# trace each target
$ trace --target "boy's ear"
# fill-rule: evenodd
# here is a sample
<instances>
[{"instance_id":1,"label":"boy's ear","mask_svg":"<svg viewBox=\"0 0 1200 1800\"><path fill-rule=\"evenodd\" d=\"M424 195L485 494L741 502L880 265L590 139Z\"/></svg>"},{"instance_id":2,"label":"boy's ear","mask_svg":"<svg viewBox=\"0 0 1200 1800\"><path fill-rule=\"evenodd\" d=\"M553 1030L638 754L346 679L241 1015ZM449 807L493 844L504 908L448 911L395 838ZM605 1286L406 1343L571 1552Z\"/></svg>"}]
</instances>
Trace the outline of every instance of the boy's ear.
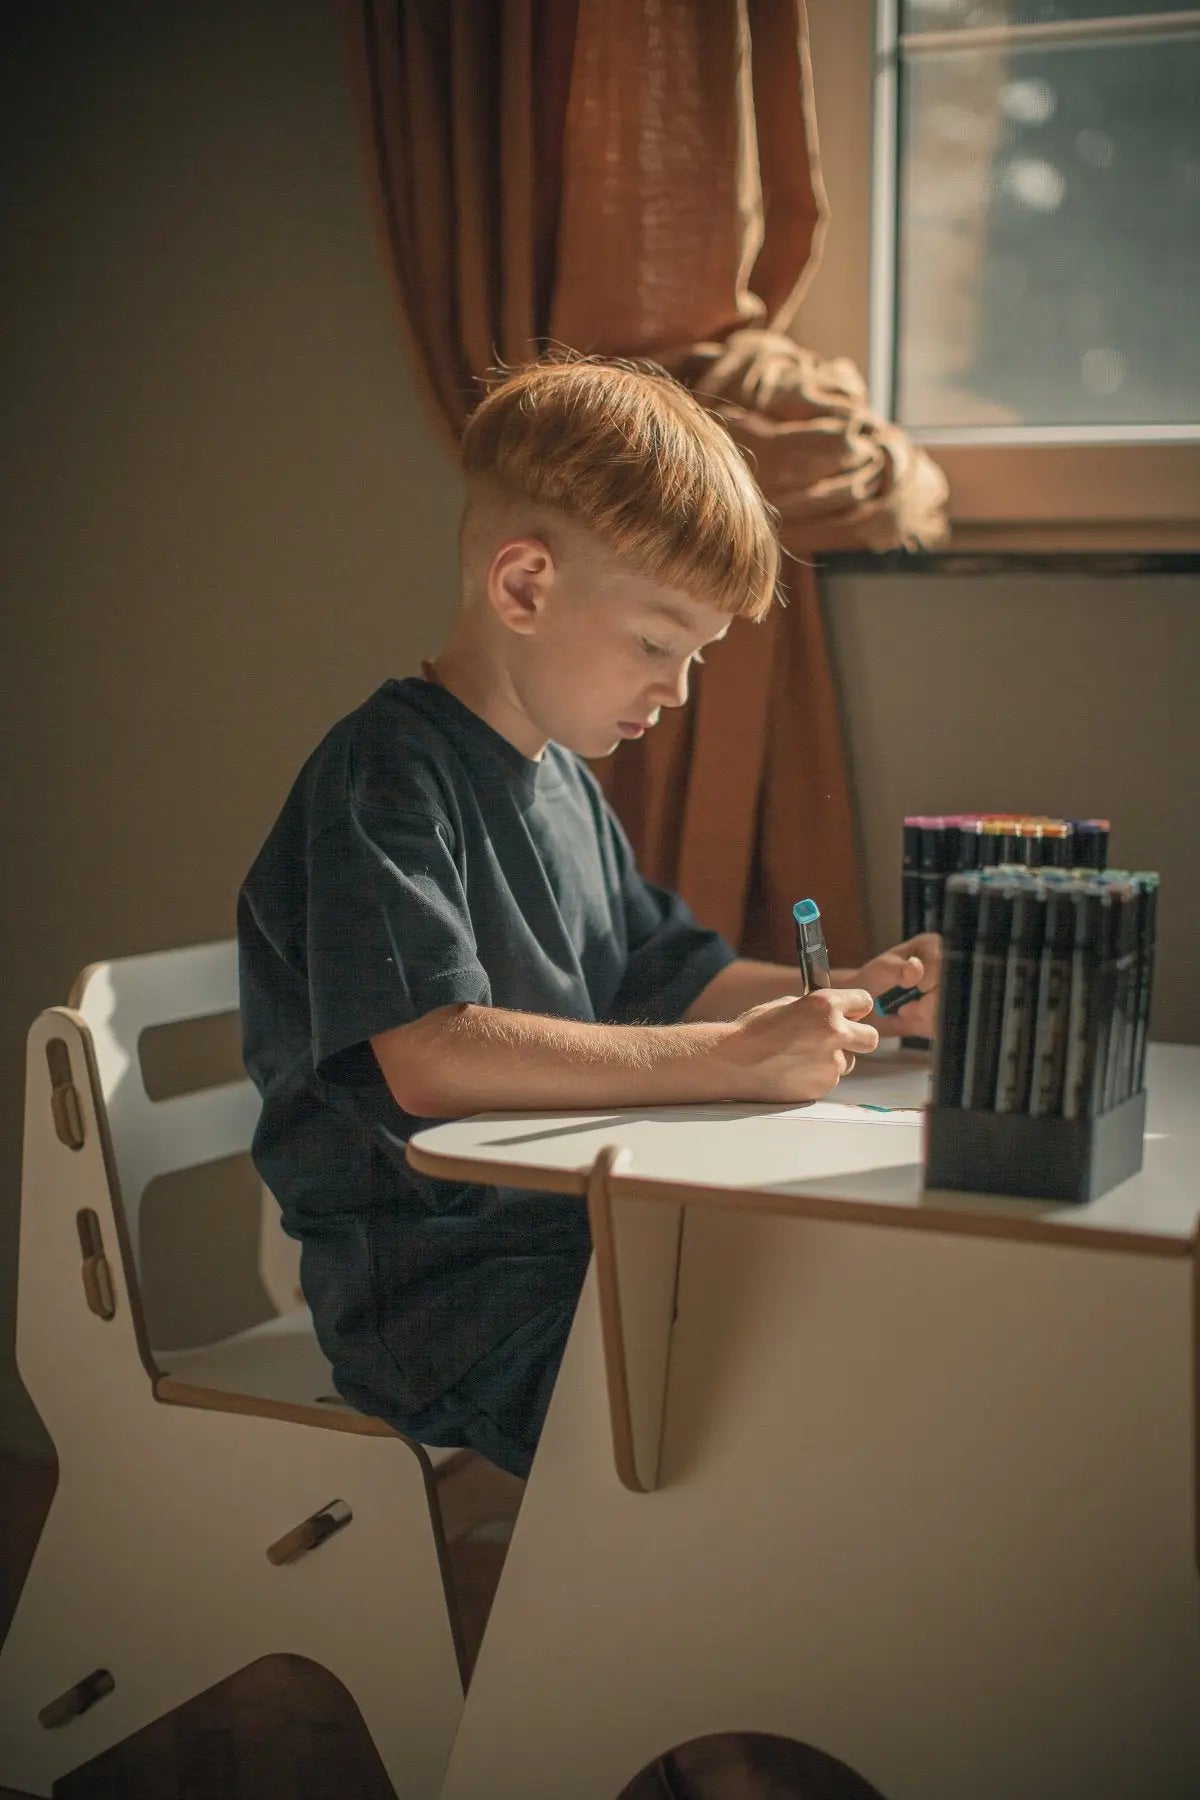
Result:
<instances>
[{"instance_id":1,"label":"boy's ear","mask_svg":"<svg viewBox=\"0 0 1200 1800\"><path fill-rule=\"evenodd\" d=\"M555 574L555 565L551 551L544 541L536 538L522 538L505 541L496 549L488 572L487 585L488 600L496 614L507 627L524 635L532 634L544 609Z\"/></svg>"}]
</instances>

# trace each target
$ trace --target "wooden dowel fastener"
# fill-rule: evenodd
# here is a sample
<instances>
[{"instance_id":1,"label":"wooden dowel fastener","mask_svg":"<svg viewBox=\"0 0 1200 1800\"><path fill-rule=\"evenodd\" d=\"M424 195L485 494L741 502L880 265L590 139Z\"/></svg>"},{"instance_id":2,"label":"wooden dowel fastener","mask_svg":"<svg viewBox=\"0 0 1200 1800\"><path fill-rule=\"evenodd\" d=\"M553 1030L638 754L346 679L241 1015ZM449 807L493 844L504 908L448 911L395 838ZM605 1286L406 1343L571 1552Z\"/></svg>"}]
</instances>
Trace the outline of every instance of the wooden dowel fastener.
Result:
<instances>
[{"instance_id":1,"label":"wooden dowel fastener","mask_svg":"<svg viewBox=\"0 0 1200 1800\"><path fill-rule=\"evenodd\" d=\"M111 1320L117 1311L111 1274L104 1251L97 1213L92 1208L83 1208L77 1215L77 1227L82 1257L81 1274L85 1297L89 1310L102 1319Z\"/></svg>"},{"instance_id":2,"label":"wooden dowel fastener","mask_svg":"<svg viewBox=\"0 0 1200 1800\"><path fill-rule=\"evenodd\" d=\"M266 1553L272 1565L281 1566L291 1562L317 1547L349 1523L353 1516L351 1508L338 1498L303 1521L269 1546Z\"/></svg>"},{"instance_id":3,"label":"wooden dowel fastener","mask_svg":"<svg viewBox=\"0 0 1200 1800\"><path fill-rule=\"evenodd\" d=\"M115 1681L110 1671L102 1668L91 1673L41 1709L38 1714L39 1724L46 1729L55 1729L67 1724L84 1713L100 1700L114 1691Z\"/></svg>"},{"instance_id":4,"label":"wooden dowel fastener","mask_svg":"<svg viewBox=\"0 0 1200 1800\"><path fill-rule=\"evenodd\" d=\"M67 1147L75 1151L82 1149L85 1139L82 1109L78 1091L73 1082L69 1053L65 1042L59 1037L46 1044L46 1055L51 1087L50 1102L52 1119L58 1139Z\"/></svg>"}]
</instances>

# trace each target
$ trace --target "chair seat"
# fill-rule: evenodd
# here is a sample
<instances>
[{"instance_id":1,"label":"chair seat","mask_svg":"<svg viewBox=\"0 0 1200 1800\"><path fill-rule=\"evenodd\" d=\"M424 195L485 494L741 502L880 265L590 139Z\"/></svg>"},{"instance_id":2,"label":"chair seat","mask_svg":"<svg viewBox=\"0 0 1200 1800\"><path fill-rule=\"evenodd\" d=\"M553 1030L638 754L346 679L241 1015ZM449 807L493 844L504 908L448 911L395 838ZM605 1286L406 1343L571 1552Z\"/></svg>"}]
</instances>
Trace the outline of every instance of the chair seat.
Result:
<instances>
[{"instance_id":1,"label":"chair seat","mask_svg":"<svg viewBox=\"0 0 1200 1800\"><path fill-rule=\"evenodd\" d=\"M157 1350L154 1357L165 1376L194 1388L207 1388L218 1393L238 1393L256 1400L272 1400L285 1406L315 1406L350 1414L355 1410L333 1385L333 1373L319 1344L308 1307L296 1307L211 1345L201 1345L195 1350ZM460 1451L425 1445L425 1452L435 1469Z\"/></svg>"},{"instance_id":2,"label":"chair seat","mask_svg":"<svg viewBox=\"0 0 1200 1800\"><path fill-rule=\"evenodd\" d=\"M202 1387L297 1405L319 1404L343 1407L347 1404L336 1392L331 1369L317 1340L309 1307L301 1305L215 1343L191 1349L155 1352L155 1359L164 1375Z\"/></svg>"},{"instance_id":3,"label":"chair seat","mask_svg":"<svg viewBox=\"0 0 1200 1800\"><path fill-rule=\"evenodd\" d=\"M309 1307L303 1305L210 1345L184 1350L155 1352L155 1359L165 1377L192 1387L295 1406L319 1405L332 1411L355 1412L337 1392L329 1364L317 1340ZM459 1453L453 1449L427 1447L427 1453L434 1466Z\"/></svg>"},{"instance_id":4,"label":"chair seat","mask_svg":"<svg viewBox=\"0 0 1200 1800\"><path fill-rule=\"evenodd\" d=\"M355 1410L333 1385L333 1373L319 1344L308 1307L297 1307L210 1345L201 1345L195 1350L157 1350L154 1358L163 1374L198 1388L213 1388L220 1393L244 1393L258 1400L280 1400L289 1406L322 1406L349 1414ZM435 1466L458 1451L425 1446Z\"/></svg>"}]
</instances>

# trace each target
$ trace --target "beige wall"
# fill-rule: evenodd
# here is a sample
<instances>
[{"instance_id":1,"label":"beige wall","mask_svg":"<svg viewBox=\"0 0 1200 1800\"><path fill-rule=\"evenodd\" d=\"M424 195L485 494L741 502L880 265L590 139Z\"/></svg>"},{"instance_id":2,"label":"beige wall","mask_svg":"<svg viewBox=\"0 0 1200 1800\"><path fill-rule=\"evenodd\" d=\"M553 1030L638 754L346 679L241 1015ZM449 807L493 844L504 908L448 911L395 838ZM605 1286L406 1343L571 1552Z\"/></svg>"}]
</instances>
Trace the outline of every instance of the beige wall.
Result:
<instances>
[{"instance_id":1,"label":"beige wall","mask_svg":"<svg viewBox=\"0 0 1200 1800\"><path fill-rule=\"evenodd\" d=\"M51 4L26 9L9 66L6 245L15 250L5 284L5 653L0 660L0 713L10 730L3 984L0 1029L0 1443L37 1439L9 1362L25 1030L42 1005L64 1001L74 973L90 959L232 935L236 888L300 762L325 728L390 674L406 674L435 642L451 605L457 478L417 408L375 250L332 0L209 0L202 6Z\"/></svg>"},{"instance_id":2,"label":"beige wall","mask_svg":"<svg viewBox=\"0 0 1200 1800\"><path fill-rule=\"evenodd\" d=\"M449 614L457 482L413 398L371 232L331 0L223 0L177 9L118 0L101 10L46 2L11 55L6 239L18 252L4 289L6 652L0 660L0 709L11 730L0 1073L0 1444L42 1442L9 1362L25 1029L42 1005L63 1000L76 970L91 959L231 935L236 887L299 764L326 726L389 674L410 672ZM829 585L831 628L850 739L873 921L880 938L895 926L897 818L906 809L977 805L1112 812L1120 856L1164 870L1169 979L1160 984L1160 1026L1169 1036L1200 1036L1194 997L1200 969L1181 889L1196 866L1195 840L1174 845L1170 827L1198 767L1197 712L1182 691L1200 653L1200 583L919 579L842 575ZM211 1239L191 1230L182 1257L203 1255Z\"/></svg>"},{"instance_id":3,"label":"beige wall","mask_svg":"<svg viewBox=\"0 0 1200 1800\"><path fill-rule=\"evenodd\" d=\"M894 941L899 929L900 819L910 811L1019 810L1112 819L1111 860L1117 866L1158 869L1162 876L1160 946L1152 1029L1161 1040L1200 1042L1200 950L1189 895L1200 888L1200 841L1193 814L1200 747L1195 671L1200 664L1200 576L903 575L842 573L825 581L825 609L847 736L871 928L876 941Z\"/></svg>"}]
</instances>

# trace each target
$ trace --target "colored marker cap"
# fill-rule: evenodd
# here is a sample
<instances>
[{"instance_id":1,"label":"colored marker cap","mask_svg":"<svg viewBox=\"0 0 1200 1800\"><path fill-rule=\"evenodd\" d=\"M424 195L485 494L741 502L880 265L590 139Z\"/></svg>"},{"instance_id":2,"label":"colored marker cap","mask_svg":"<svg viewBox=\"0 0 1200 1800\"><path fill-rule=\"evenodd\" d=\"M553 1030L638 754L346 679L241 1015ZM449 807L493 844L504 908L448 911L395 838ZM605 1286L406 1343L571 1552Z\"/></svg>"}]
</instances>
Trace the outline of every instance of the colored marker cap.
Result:
<instances>
[{"instance_id":1,"label":"colored marker cap","mask_svg":"<svg viewBox=\"0 0 1200 1800\"><path fill-rule=\"evenodd\" d=\"M820 920L819 908L814 900L809 898L796 902L793 908L793 915L797 924L809 924Z\"/></svg>"}]
</instances>

